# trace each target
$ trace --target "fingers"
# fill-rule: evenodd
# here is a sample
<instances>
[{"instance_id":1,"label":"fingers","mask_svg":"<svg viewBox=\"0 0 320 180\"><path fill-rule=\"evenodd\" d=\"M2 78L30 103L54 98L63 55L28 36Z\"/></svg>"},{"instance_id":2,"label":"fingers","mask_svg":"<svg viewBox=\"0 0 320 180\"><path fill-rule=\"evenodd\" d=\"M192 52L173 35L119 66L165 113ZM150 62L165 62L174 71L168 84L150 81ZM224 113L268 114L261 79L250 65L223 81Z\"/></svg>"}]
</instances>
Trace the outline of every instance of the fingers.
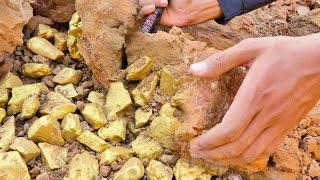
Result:
<instances>
[{"instance_id":1,"label":"fingers","mask_svg":"<svg viewBox=\"0 0 320 180\"><path fill-rule=\"evenodd\" d=\"M158 7L167 7L168 5L168 0L140 0L139 2L141 7L143 8L140 10L140 14L143 16L145 16L154 12L157 6Z\"/></svg>"},{"instance_id":2,"label":"fingers","mask_svg":"<svg viewBox=\"0 0 320 180\"><path fill-rule=\"evenodd\" d=\"M156 6L152 4L152 5L143 6L140 11L140 14L143 16L150 14L154 12L156 8Z\"/></svg>"}]
</instances>

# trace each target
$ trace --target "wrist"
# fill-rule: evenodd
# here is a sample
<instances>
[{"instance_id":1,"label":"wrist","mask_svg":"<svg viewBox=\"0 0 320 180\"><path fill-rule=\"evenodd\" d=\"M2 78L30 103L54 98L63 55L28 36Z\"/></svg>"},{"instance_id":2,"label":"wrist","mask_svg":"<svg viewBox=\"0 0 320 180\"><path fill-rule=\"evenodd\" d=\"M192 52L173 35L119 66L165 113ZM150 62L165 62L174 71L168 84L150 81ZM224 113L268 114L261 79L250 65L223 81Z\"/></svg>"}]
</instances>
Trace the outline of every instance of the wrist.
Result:
<instances>
[{"instance_id":1,"label":"wrist","mask_svg":"<svg viewBox=\"0 0 320 180\"><path fill-rule=\"evenodd\" d=\"M192 7L193 8L188 15L189 19L189 25L191 25L201 23L206 21L215 19L223 16L223 13L218 1L219 0L203 0L199 1L200 0L196 1Z\"/></svg>"}]
</instances>

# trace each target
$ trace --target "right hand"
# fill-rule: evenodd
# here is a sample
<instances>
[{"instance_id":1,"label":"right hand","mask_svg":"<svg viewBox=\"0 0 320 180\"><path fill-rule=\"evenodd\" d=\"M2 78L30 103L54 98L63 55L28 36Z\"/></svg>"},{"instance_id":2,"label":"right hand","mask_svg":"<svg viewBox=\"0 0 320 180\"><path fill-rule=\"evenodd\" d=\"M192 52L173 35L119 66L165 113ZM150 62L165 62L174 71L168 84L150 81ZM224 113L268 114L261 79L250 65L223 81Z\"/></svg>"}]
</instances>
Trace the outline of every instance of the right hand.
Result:
<instances>
[{"instance_id":1,"label":"right hand","mask_svg":"<svg viewBox=\"0 0 320 180\"><path fill-rule=\"evenodd\" d=\"M159 24L165 26L176 26L180 27L192 25L204 22L210 20L218 18L222 16L222 11L217 0L171 0L169 4L167 0L140 0L140 6L142 6L140 13L141 15L145 16L154 12L157 7L162 7L166 8L160 20Z\"/></svg>"}]
</instances>

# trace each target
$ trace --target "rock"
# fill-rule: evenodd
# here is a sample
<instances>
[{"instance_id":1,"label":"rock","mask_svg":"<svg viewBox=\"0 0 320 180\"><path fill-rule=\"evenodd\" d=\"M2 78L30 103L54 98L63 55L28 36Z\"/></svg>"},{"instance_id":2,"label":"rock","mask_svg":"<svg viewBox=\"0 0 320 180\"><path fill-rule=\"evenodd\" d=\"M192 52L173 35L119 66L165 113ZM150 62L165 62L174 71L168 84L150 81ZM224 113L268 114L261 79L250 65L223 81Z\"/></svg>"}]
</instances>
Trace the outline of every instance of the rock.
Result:
<instances>
[{"instance_id":1,"label":"rock","mask_svg":"<svg viewBox=\"0 0 320 180\"><path fill-rule=\"evenodd\" d=\"M113 143L119 143L120 141L124 141L126 138L126 121L125 123L124 119L118 118L118 119L111 122L104 127L103 127L98 131L98 135L102 138Z\"/></svg>"},{"instance_id":2,"label":"rock","mask_svg":"<svg viewBox=\"0 0 320 180\"><path fill-rule=\"evenodd\" d=\"M38 95L33 95L35 96L32 96L24 101L22 108L22 111L20 117L25 120L30 119L34 116L39 109L40 107L40 102L39 100Z\"/></svg>"},{"instance_id":3,"label":"rock","mask_svg":"<svg viewBox=\"0 0 320 180\"><path fill-rule=\"evenodd\" d=\"M163 151L163 149L159 143L153 139L144 134L140 134L132 143L132 148L135 153L138 157L142 159L144 158L148 158L149 160L156 159L162 155Z\"/></svg>"},{"instance_id":4,"label":"rock","mask_svg":"<svg viewBox=\"0 0 320 180\"><path fill-rule=\"evenodd\" d=\"M70 57L74 59L81 60L82 58L82 56L79 49L79 40L82 34L82 32L83 24L79 15L77 14L79 13L74 13L72 16L71 20L69 23L69 27L67 43L67 47L70 53Z\"/></svg>"},{"instance_id":5,"label":"rock","mask_svg":"<svg viewBox=\"0 0 320 180\"><path fill-rule=\"evenodd\" d=\"M31 179L29 174L27 166L25 162L17 151L11 151L9 152L0 152L0 170L1 168L0 175L1 179L6 180L29 180Z\"/></svg>"},{"instance_id":6,"label":"rock","mask_svg":"<svg viewBox=\"0 0 320 180\"><path fill-rule=\"evenodd\" d=\"M0 2L0 22L1 26L0 31L0 54L4 52L12 53L17 45L19 45L23 44L23 39L22 41L23 35L22 30L24 25L27 24L28 20L33 16L32 9L28 1L20 0L5 0Z\"/></svg>"},{"instance_id":7,"label":"rock","mask_svg":"<svg viewBox=\"0 0 320 180\"><path fill-rule=\"evenodd\" d=\"M6 116L6 113L5 109L1 108L0 109L0 125L2 121Z\"/></svg>"},{"instance_id":8,"label":"rock","mask_svg":"<svg viewBox=\"0 0 320 180\"><path fill-rule=\"evenodd\" d=\"M47 58L51 60L57 60L63 58L64 54L64 53L51 44L49 41L43 38L37 37L33 37L28 40L26 45L29 50L36 54L42 55L42 56Z\"/></svg>"},{"instance_id":9,"label":"rock","mask_svg":"<svg viewBox=\"0 0 320 180\"><path fill-rule=\"evenodd\" d=\"M309 176L313 177L315 178L320 176L320 166L318 162L314 160L313 159L309 167L308 172Z\"/></svg>"},{"instance_id":10,"label":"rock","mask_svg":"<svg viewBox=\"0 0 320 180\"><path fill-rule=\"evenodd\" d=\"M98 177L99 171L98 159L97 161L95 157L95 156L90 154L86 151L81 154L78 154L73 157L70 163L69 174L67 177L64 177L64 180L94 180L97 175Z\"/></svg>"},{"instance_id":11,"label":"rock","mask_svg":"<svg viewBox=\"0 0 320 180\"><path fill-rule=\"evenodd\" d=\"M12 97L8 103L7 113L10 115L14 115L21 112L22 110L23 104L25 100L32 96L41 94L41 88L42 90L40 83L36 83L38 84L31 84L19 86L12 89Z\"/></svg>"},{"instance_id":12,"label":"rock","mask_svg":"<svg viewBox=\"0 0 320 180\"><path fill-rule=\"evenodd\" d=\"M126 113L126 112L130 106L131 106L132 102L131 98L127 90L124 88L123 83L119 82L115 83L111 83L107 95L106 99L106 103L104 109L105 114L109 117L112 116L112 117L116 115L116 116L120 116Z\"/></svg>"},{"instance_id":13,"label":"rock","mask_svg":"<svg viewBox=\"0 0 320 180\"><path fill-rule=\"evenodd\" d=\"M36 15L40 15L48 18L55 22L62 23L68 22L71 18L72 15L75 11L75 0L60 0L46 1L38 0L34 0L30 2L32 7L33 7L34 13Z\"/></svg>"},{"instance_id":14,"label":"rock","mask_svg":"<svg viewBox=\"0 0 320 180\"><path fill-rule=\"evenodd\" d=\"M19 137L14 140L14 142L10 145L10 149L17 151L18 151L26 163L28 163L30 160L35 159L40 155L40 150L37 145L33 142L23 137Z\"/></svg>"},{"instance_id":15,"label":"rock","mask_svg":"<svg viewBox=\"0 0 320 180\"><path fill-rule=\"evenodd\" d=\"M159 90L164 93L170 96L173 96L176 92L179 87L186 81L185 76L183 76L183 71L175 66L167 65L162 70L161 74Z\"/></svg>"},{"instance_id":16,"label":"rock","mask_svg":"<svg viewBox=\"0 0 320 180\"><path fill-rule=\"evenodd\" d=\"M100 93L96 91L91 91L89 94L87 99L92 103L96 104L101 107L103 107L105 104L105 97L103 93Z\"/></svg>"},{"instance_id":17,"label":"rock","mask_svg":"<svg viewBox=\"0 0 320 180\"><path fill-rule=\"evenodd\" d=\"M285 171L274 170L270 169L272 170L266 170L258 172L251 174L247 177L243 177L243 179L252 178L252 179L271 180L280 180L278 179L286 180L290 180L299 179L296 173L285 172Z\"/></svg>"},{"instance_id":18,"label":"rock","mask_svg":"<svg viewBox=\"0 0 320 180\"><path fill-rule=\"evenodd\" d=\"M77 141L78 141L83 144L87 146L94 151L100 153L107 149L111 147L111 145L110 145L101 138L93 133L87 130L86 129L78 138L77 136Z\"/></svg>"},{"instance_id":19,"label":"rock","mask_svg":"<svg viewBox=\"0 0 320 180\"><path fill-rule=\"evenodd\" d=\"M164 104L161 108L159 113L160 115L161 116L173 118L174 116L175 111L177 111L177 108L173 107L172 107L170 103L165 103L167 104Z\"/></svg>"},{"instance_id":20,"label":"rock","mask_svg":"<svg viewBox=\"0 0 320 180\"><path fill-rule=\"evenodd\" d=\"M304 150L308 153L310 153L315 160L320 160L320 137L307 137L303 139L303 143L302 143Z\"/></svg>"},{"instance_id":21,"label":"rock","mask_svg":"<svg viewBox=\"0 0 320 180\"><path fill-rule=\"evenodd\" d=\"M173 155L163 154L159 159L160 161L167 165L174 166L179 158L178 156Z\"/></svg>"},{"instance_id":22,"label":"rock","mask_svg":"<svg viewBox=\"0 0 320 180\"><path fill-rule=\"evenodd\" d=\"M49 66L50 65L45 64L33 63L26 63L22 65L20 71L23 76L33 78L40 78L44 77L52 75L51 74L51 70Z\"/></svg>"},{"instance_id":23,"label":"rock","mask_svg":"<svg viewBox=\"0 0 320 180\"><path fill-rule=\"evenodd\" d=\"M23 84L20 78L19 77L14 75L10 72L7 73L3 76L0 78L0 89L11 89L15 87L20 86Z\"/></svg>"},{"instance_id":24,"label":"rock","mask_svg":"<svg viewBox=\"0 0 320 180\"><path fill-rule=\"evenodd\" d=\"M129 66L126 70L126 80L131 81L141 81L147 77L149 75L153 68L154 64L153 60L148 57L142 57L134 63Z\"/></svg>"},{"instance_id":25,"label":"rock","mask_svg":"<svg viewBox=\"0 0 320 180\"><path fill-rule=\"evenodd\" d=\"M82 128L80 122L79 115L70 113L71 114L66 115L62 121L61 125L62 129L62 137L67 140L76 140L77 137L81 135L82 131Z\"/></svg>"},{"instance_id":26,"label":"rock","mask_svg":"<svg viewBox=\"0 0 320 180\"><path fill-rule=\"evenodd\" d=\"M9 99L9 93L7 89L0 89L0 108L5 108L7 103L8 103ZM0 122L1 124L1 120Z\"/></svg>"},{"instance_id":27,"label":"rock","mask_svg":"<svg viewBox=\"0 0 320 180\"><path fill-rule=\"evenodd\" d=\"M139 128L145 125L151 117L152 115L153 114L151 109L145 110L143 110L140 108L135 111L135 128Z\"/></svg>"},{"instance_id":28,"label":"rock","mask_svg":"<svg viewBox=\"0 0 320 180\"><path fill-rule=\"evenodd\" d=\"M56 33L54 35L54 46L60 50L60 51L64 51L68 50L67 44L67 40L68 38L67 34L60 32Z\"/></svg>"},{"instance_id":29,"label":"rock","mask_svg":"<svg viewBox=\"0 0 320 180\"><path fill-rule=\"evenodd\" d=\"M81 70L75 70L71 68L67 68L67 67L63 69L53 78L53 82L54 82L60 85L65 85L70 83L74 84L78 84L79 83L81 79L83 74Z\"/></svg>"},{"instance_id":30,"label":"rock","mask_svg":"<svg viewBox=\"0 0 320 180\"><path fill-rule=\"evenodd\" d=\"M9 146L12 144L16 137L15 136L15 119L12 115L0 128L0 150L7 151L9 150Z\"/></svg>"},{"instance_id":31,"label":"rock","mask_svg":"<svg viewBox=\"0 0 320 180\"><path fill-rule=\"evenodd\" d=\"M132 157L123 165L121 169L114 174L114 180L128 180L126 179L134 180L138 180L143 177L144 173L144 167L142 163L138 158Z\"/></svg>"},{"instance_id":32,"label":"rock","mask_svg":"<svg viewBox=\"0 0 320 180\"><path fill-rule=\"evenodd\" d=\"M62 138L60 126L59 122L53 117L51 116L43 116L34 122L31 126L28 131L28 138L33 141L40 142L46 142L50 144L55 145L63 146L65 142L63 138Z\"/></svg>"},{"instance_id":33,"label":"rock","mask_svg":"<svg viewBox=\"0 0 320 180\"><path fill-rule=\"evenodd\" d=\"M34 36L42 38L49 40L51 40L55 37L54 36L58 31L55 29L50 27L50 26L43 24L39 24L34 34Z\"/></svg>"},{"instance_id":34,"label":"rock","mask_svg":"<svg viewBox=\"0 0 320 180\"><path fill-rule=\"evenodd\" d=\"M42 163L43 163L51 170L58 169L66 165L68 150L67 148L63 148L55 145L53 145L46 143L39 143L38 145L40 149L41 153L41 157Z\"/></svg>"},{"instance_id":35,"label":"rock","mask_svg":"<svg viewBox=\"0 0 320 180\"><path fill-rule=\"evenodd\" d=\"M138 86L132 91L132 95L135 103L135 105L142 106L148 105L150 101L153 94L155 90L159 80L158 76L154 75L151 75L138 84Z\"/></svg>"},{"instance_id":36,"label":"rock","mask_svg":"<svg viewBox=\"0 0 320 180\"><path fill-rule=\"evenodd\" d=\"M95 129L99 129L103 127L107 122L107 119L103 111L102 107L98 106L95 104L86 104L84 108L81 112L82 115L87 122Z\"/></svg>"},{"instance_id":37,"label":"rock","mask_svg":"<svg viewBox=\"0 0 320 180\"><path fill-rule=\"evenodd\" d=\"M124 159L122 160L127 160L133 156L133 151L130 149L118 146L119 147L110 148L102 152L101 155L100 166L101 164L110 165L114 162L119 158Z\"/></svg>"},{"instance_id":38,"label":"rock","mask_svg":"<svg viewBox=\"0 0 320 180\"><path fill-rule=\"evenodd\" d=\"M179 159L176 165L173 170L174 172L175 178L178 180L191 179L195 179L210 180L212 176L205 172L205 170L203 166L197 164L193 164L189 161L185 159Z\"/></svg>"},{"instance_id":39,"label":"rock","mask_svg":"<svg viewBox=\"0 0 320 180\"><path fill-rule=\"evenodd\" d=\"M154 160L151 160L149 163L149 164L146 169L147 173L147 176L148 180L171 180L173 177L173 172L171 168L158 161Z\"/></svg>"},{"instance_id":40,"label":"rock","mask_svg":"<svg viewBox=\"0 0 320 180\"><path fill-rule=\"evenodd\" d=\"M39 113L42 115L50 115L58 119L63 119L67 114L75 112L77 108L76 105L71 102L71 101L67 99L62 95L58 93L54 92L51 92L47 94L47 99L44 104L40 107Z\"/></svg>"},{"instance_id":41,"label":"rock","mask_svg":"<svg viewBox=\"0 0 320 180\"><path fill-rule=\"evenodd\" d=\"M71 84L63 85L65 86L61 85L57 85L55 88L55 91L59 93L67 98L73 98L77 96L78 96L78 94L73 85L74 84L69 83Z\"/></svg>"},{"instance_id":42,"label":"rock","mask_svg":"<svg viewBox=\"0 0 320 180\"><path fill-rule=\"evenodd\" d=\"M297 6L296 12L297 12L299 16L303 16L307 15L310 11L310 8L306 6L299 6L298 8Z\"/></svg>"},{"instance_id":43,"label":"rock","mask_svg":"<svg viewBox=\"0 0 320 180\"><path fill-rule=\"evenodd\" d=\"M234 168L241 171L246 172L249 174L250 174L261 171L266 169L268 164L269 158L270 157L267 157L253 162L252 163L242 164L240 164L234 167L232 168ZM291 166L284 163L286 162L281 162L283 160L277 159L277 162L280 162L280 163L275 166L279 167L280 169L284 169L286 168ZM291 161L291 158L290 159Z\"/></svg>"},{"instance_id":44,"label":"rock","mask_svg":"<svg viewBox=\"0 0 320 180\"><path fill-rule=\"evenodd\" d=\"M50 180L50 177L48 173L46 171L45 173L39 174L36 178L36 180Z\"/></svg>"},{"instance_id":45,"label":"rock","mask_svg":"<svg viewBox=\"0 0 320 180\"><path fill-rule=\"evenodd\" d=\"M101 166L100 169L100 174L104 177L108 177L110 175L111 171L111 167L109 166Z\"/></svg>"},{"instance_id":46,"label":"rock","mask_svg":"<svg viewBox=\"0 0 320 180\"><path fill-rule=\"evenodd\" d=\"M26 33L29 35L31 35L37 28L39 24L43 24L51 26L55 24L54 23L51 19L37 15L32 17L31 18L28 22L25 27L26 27Z\"/></svg>"}]
</instances>

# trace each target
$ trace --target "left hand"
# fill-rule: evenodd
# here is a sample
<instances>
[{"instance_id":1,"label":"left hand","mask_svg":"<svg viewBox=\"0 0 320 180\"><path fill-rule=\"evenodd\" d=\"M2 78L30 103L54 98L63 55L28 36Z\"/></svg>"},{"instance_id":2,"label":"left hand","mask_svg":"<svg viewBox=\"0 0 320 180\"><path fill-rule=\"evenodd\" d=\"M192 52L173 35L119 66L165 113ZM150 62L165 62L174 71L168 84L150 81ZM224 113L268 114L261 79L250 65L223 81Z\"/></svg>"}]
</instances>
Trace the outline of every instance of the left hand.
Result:
<instances>
[{"instance_id":1,"label":"left hand","mask_svg":"<svg viewBox=\"0 0 320 180\"><path fill-rule=\"evenodd\" d=\"M192 140L190 144L190 155L195 158L200 158L210 162L232 165L252 162L268 156L281 144L283 140L296 126L300 121L314 106L320 98L320 34L316 34L311 36L299 37L277 37L250 39L242 41L237 45L231 48L216 54L204 61L191 66L194 75L202 77L214 77L230 70L235 67L242 65L247 66L249 70L230 108L223 118L222 122L214 127L206 133Z\"/></svg>"}]
</instances>

